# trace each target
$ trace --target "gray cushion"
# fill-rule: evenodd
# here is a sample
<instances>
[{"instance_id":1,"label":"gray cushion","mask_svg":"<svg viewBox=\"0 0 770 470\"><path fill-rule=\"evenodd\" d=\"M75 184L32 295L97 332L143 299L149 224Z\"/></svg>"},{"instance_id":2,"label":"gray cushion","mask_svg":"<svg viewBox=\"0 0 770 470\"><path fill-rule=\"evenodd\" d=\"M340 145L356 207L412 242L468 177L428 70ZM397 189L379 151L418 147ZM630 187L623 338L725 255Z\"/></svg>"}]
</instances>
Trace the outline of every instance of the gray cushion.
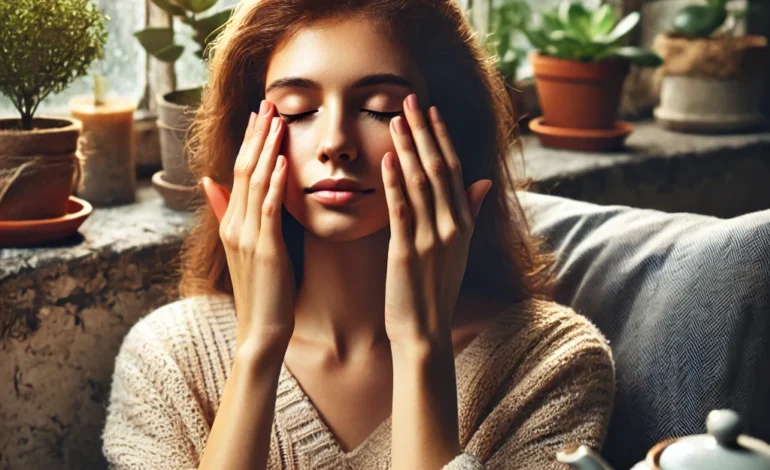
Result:
<instances>
[{"instance_id":1,"label":"gray cushion","mask_svg":"<svg viewBox=\"0 0 770 470\"><path fill-rule=\"evenodd\" d=\"M652 444L669 437L705 432L704 420L709 409L730 407L742 414L750 434L770 441L770 228L770 209L727 220L691 214L674 214L617 206L601 206L547 195L519 193L533 232L546 236L557 256L557 300L592 319L608 338L616 360L618 393L603 454L615 467L623 470L642 458Z\"/></svg>"}]
</instances>

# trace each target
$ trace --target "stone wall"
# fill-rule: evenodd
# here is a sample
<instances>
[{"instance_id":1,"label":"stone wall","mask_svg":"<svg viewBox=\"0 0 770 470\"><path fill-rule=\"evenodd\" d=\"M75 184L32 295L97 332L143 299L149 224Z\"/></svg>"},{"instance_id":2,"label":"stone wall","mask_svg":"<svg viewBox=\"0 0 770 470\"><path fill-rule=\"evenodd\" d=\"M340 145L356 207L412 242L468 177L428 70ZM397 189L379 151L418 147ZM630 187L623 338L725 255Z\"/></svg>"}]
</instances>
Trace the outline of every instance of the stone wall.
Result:
<instances>
[{"instance_id":1,"label":"stone wall","mask_svg":"<svg viewBox=\"0 0 770 470\"><path fill-rule=\"evenodd\" d=\"M121 208L96 210L81 229L82 234L49 248L0 251L0 470L102 469L107 466L101 455L101 437L115 356L126 332L143 315L176 298L176 259L190 216L163 209L150 188L140 188L139 203Z\"/></svg>"}]
</instances>

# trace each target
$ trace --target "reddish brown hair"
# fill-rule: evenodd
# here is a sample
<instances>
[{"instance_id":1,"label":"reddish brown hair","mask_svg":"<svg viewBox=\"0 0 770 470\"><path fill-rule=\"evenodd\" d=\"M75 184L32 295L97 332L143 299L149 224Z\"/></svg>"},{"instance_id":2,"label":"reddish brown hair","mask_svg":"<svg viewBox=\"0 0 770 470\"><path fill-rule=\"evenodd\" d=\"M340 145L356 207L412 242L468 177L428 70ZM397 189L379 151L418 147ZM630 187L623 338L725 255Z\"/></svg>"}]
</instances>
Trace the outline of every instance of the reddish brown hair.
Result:
<instances>
[{"instance_id":1,"label":"reddish brown hair","mask_svg":"<svg viewBox=\"0 0 770 470\"><path fill-rule=\"evenodd\" d=\"M505 82L476 38L455 0L260 0L241 3L213 48L209 82L191 132L191 166L197 178L207 175L222 185L232 187L234 161L241 143L250 112L256 109L264 96L266 70L272 53L280 41L313 23L356 17L369 19L402 45L425 78L431 102L441 110L460 158L466 186L480 179L491 179L494 184L479 215L472 240L462 290L483 293L512 302L550 295L550 257L540 250L540 244L531 234L515 193L523 184L513 172L513 155L520 155L513 110ZM208 294L233 294L224 249L218 234L218 221L208 204L196 212L196 223L183 248L181 296ZM303 257L303 227L283 208L283 232L299 285L301 281Z\"/></svg>"}]
</instances>

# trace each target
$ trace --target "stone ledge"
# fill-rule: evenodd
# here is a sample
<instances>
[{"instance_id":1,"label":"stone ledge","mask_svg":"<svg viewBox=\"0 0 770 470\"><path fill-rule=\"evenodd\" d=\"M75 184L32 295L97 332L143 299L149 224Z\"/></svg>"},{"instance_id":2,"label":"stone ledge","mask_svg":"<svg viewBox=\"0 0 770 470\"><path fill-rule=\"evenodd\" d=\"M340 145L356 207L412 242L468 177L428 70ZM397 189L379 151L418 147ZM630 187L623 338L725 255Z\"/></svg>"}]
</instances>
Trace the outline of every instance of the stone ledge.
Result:
<instances>
[{"instance_id":1,"label":"stone ledge","mask_svg":"<svg viewBox=\"0 0 770 470\"><path fill-rule=\"evenodd\" d=\"M770 177L770 131L735 135L700 135L676 133L664 130L652 121L635 123L635 131L627 138L626 148L620 151L607 153L576 152L541 147L535 135L523 135L524 157L527 175L536 181L538 191L601 204L621 204L673 212L691 212L722 217L730 217L770 207L770 191L766 190Z\"/></svg>"},{"instance_id":2,"label":"stone ledge","mask_svg":"<svg viewBox=\"0 0 770 470\"><path fill-rule=\"evenodd\" d=\"M189 228L192 217L190 213L174 211L165 207L160 197L151 186L149 181L141 180L138 184L136 203L106 208L95 208L91 216L85 221L76 235L43 247L17 248L0 248L0 283L16 276L25 274L54 263L76 261L91 256L107 256L132 250L166 244L170 240L179 240Z\"/></svg>"}]
</instances>

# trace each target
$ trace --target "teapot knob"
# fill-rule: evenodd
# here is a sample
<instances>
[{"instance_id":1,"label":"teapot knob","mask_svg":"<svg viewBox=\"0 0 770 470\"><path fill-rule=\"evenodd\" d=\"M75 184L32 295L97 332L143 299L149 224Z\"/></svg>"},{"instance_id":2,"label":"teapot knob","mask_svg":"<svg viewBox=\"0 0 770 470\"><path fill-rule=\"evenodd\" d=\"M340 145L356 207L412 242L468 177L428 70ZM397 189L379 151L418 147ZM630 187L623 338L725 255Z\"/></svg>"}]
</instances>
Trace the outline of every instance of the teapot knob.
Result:
<instances>
[{"instance_id":1,"label":"teapot knob","mask_svg":"<svg viewBox=\"0 0 770 470\"><path fill-rule=\"evenodd\" d=\"M714 437L721 446L728 447L735 447L737 444L737 439L743 430L743 426L740 417L735 411L725 409L723 410L712 410L709 414L706 421L707 432Z\"/></svg>"}]
</instances>

